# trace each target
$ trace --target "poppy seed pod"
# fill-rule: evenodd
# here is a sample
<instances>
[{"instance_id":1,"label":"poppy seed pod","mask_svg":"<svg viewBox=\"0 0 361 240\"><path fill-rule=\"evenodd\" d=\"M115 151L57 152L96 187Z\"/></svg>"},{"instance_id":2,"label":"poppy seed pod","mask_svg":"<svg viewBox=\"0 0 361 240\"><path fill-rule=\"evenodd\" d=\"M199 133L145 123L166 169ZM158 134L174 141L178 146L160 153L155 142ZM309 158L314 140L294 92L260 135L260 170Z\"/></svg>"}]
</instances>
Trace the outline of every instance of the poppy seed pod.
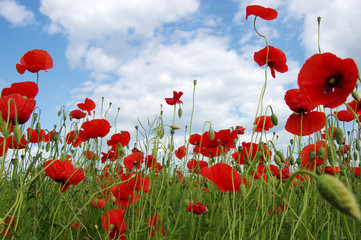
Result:
<instances>
[{"instance_id":1,"label":"poppy seed pod","mask_svg":"<svg viewBox=\"0 0 361 240\"><path fill-rule=\"evenodd\" d=\"M359 207L355 198L351 192L347 189L345 185L336 178L330 175L325 174L320 176L319 176L316 182L316 186L322 197L326 200L333 206L343 213L352 217L358 220L361 220L361 215Z\"/></svg>"},{"instance_id":2,"label":"poppy seed pod","mask_svg":"<svg viewBox=\"0 0 361 240\"><path fill-rule=\"evenodd\" d=\"M343 132L341 128L337 127L335 130L334 134L335 136L335 140L336 138L337 143L341 145L344 141L343 136Z\"/></svg>"}]
</instances>

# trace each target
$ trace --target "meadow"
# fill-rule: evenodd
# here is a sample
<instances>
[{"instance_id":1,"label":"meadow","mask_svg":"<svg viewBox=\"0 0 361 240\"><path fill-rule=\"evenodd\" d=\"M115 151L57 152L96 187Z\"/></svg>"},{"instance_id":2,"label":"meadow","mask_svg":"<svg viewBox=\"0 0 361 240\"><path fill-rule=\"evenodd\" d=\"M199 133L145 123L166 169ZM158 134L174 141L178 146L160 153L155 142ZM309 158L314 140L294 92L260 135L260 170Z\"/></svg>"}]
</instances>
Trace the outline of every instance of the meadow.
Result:
<instances>
[{"instance_id":1,"label":"meadow","mask_svg":"<svg viewBox=\"0 0 361 240\"><path fill-rule=\"evenodd\" d=\"M182 92L174 91L172 96L161 96L166 104L174 107L173 122L164 122L162 108L154 119L139 120L135 136L131 136L128 129L121 129L107 119L108 108L101 106L99 112L94 111L97 107L92 99L87 98L71 110L62 107L58 112L59 121L54 129L42 129L40 109L35 107L39 81L46 81L46 72L54 68L51 56L47 51L38 49L27 51L15 66L20 75L27 71L34 74L34 81L16 82L2 90L0 100L0 154L1 158L0 175L0 238L8 239L187 239L361 239L361 215L359 207L361 199L361 180L359 171L361 155L360 138L360 124L361 104L358 91L359 71L353 59L342 59L331 53L316 53L305 62L298 75L298 88L288 90L283 99L293 112L286 121L285 129L293 135L285 149L277 146L278 134L271 129L279 124L277 116L270 105L264 106L263 97L270 77L277 80L277 75L288 71L286 54L269 44L266 37L259 33L256 27L257 19L263 18L262 25L277 18L277 10L255 5L246 8L248 21L254 17L254 29L259 36L265 39L265 47L254 54L254 61L265 70L264 86L260 91L259 105L255 112L254 129L248 129L235 125L225 129L212 129L212 122L205 122L201 133L192 132L195 90L197 86L197 80L193 81L193 111L188 126L177 126L177 119L184 117L182 111ZM185 143L180 146L175 145L174 137L181 134ZM244 141L242 137L246 131L252 132L251 141ZM346 128L344 122L352 123L352 129ZM344 105L346 110L337 110Z\"/></svg>"}]
</instances>

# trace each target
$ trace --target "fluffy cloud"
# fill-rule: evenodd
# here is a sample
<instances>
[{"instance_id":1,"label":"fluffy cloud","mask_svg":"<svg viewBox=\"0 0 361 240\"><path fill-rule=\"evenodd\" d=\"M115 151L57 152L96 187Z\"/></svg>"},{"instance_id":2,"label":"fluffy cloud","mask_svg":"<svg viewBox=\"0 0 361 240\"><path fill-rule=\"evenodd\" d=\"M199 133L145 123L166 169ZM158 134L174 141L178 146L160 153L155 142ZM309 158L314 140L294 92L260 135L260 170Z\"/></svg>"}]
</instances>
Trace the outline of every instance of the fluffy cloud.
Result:
<instances>
[{"instance_id":1,"label":"fluffy cloud","mask_svg":"<svg viewBox=\"0 0 361 240\"><path fill-rule=\"evenodd\" d=\"M4 0L0 1L0 16L2 16L14 26L24 26L32 23L36 20L35 19L33 12L22 5L18 4L15 0Z\"/></svg>"}]
</instances>

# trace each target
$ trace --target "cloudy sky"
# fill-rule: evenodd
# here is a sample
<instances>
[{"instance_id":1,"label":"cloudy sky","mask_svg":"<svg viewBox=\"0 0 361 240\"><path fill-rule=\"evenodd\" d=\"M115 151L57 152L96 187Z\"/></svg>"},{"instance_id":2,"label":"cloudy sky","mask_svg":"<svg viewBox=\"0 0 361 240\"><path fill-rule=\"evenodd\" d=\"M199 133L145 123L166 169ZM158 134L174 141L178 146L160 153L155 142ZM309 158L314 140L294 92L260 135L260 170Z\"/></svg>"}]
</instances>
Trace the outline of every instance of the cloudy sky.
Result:
<instances>
[{"instance_id":1,"label":"cloudy sky","mask_svg":"<svg viewBox=\"0 0 361 240\"><path fill-rule=\"evenodd\" d=\"M275 9L279 12L278 18L272 21L257 20L257 29L267 37L269 44L286 52L289 71L283 74L276 72L276 78L269 77L264 98L264 106L271 105L279 118L279 126L274 129L282 136L286 136L283 130L287 118L291 113L283 99L286 90L297 87L297 73L306 59L317 52L317 17L321 15L321 52L332 52L342 58L353 58L359 66L361 62L361 35L358 24L360 0L269 0L265 1L215 0L69 0L42 0L38 1L16 0L0 0L0 25L2 33L0 40L0 88L7 87L14 82L35 80L35 74L19 75L14 67L24 53L33 49L44 49L53 56L54 68L45 73L41 71L37 104L41 111L42 126L51 129L58 122L57 112L63 104L68 111L76 109L76 105L87 97L96 101L98 117L103 96L106 108L112 102L107 118L113 126L118 106L120 110L116 125L118 130L127 130L133 133L138 118L145 123L147 118L152 119L159 113L162 104L166 124L171 124L174 108L165 104L164 97L172 97L172 91L183 91L182 102L183 116L174 122L183 128L180 136L184 135L184 126L189 125L192 107L193 80L197 79L194 114L192 132L201 132L205 121L211 121L215 131L237 125L247 127L245 139L251 132L259 97L264 81L264 68L258 66L253 59L253 53L265 47L265 42L253 31L253 16L245 21L246 5L257 4Z\"/></svg>"}]
</instances>

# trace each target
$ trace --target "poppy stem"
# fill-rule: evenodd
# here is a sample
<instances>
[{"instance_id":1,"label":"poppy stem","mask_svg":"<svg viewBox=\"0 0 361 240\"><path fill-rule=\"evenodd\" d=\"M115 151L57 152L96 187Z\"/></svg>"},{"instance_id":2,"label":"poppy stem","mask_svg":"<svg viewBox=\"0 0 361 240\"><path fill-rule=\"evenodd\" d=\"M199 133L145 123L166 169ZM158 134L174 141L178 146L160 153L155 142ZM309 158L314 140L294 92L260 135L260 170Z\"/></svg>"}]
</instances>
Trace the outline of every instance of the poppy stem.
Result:
<instances>
[{"instance_id":1,"label":"poppy stem","mask_svg":"<svg viewBox=\"0 0 361 240\"><path fill-rule=\"evenodd\" d=\"M320 15L317 19L318 23L318 49L320 54L321 54L320 41L320 28L321 18Z\"/></svg>"}]
</instances>

